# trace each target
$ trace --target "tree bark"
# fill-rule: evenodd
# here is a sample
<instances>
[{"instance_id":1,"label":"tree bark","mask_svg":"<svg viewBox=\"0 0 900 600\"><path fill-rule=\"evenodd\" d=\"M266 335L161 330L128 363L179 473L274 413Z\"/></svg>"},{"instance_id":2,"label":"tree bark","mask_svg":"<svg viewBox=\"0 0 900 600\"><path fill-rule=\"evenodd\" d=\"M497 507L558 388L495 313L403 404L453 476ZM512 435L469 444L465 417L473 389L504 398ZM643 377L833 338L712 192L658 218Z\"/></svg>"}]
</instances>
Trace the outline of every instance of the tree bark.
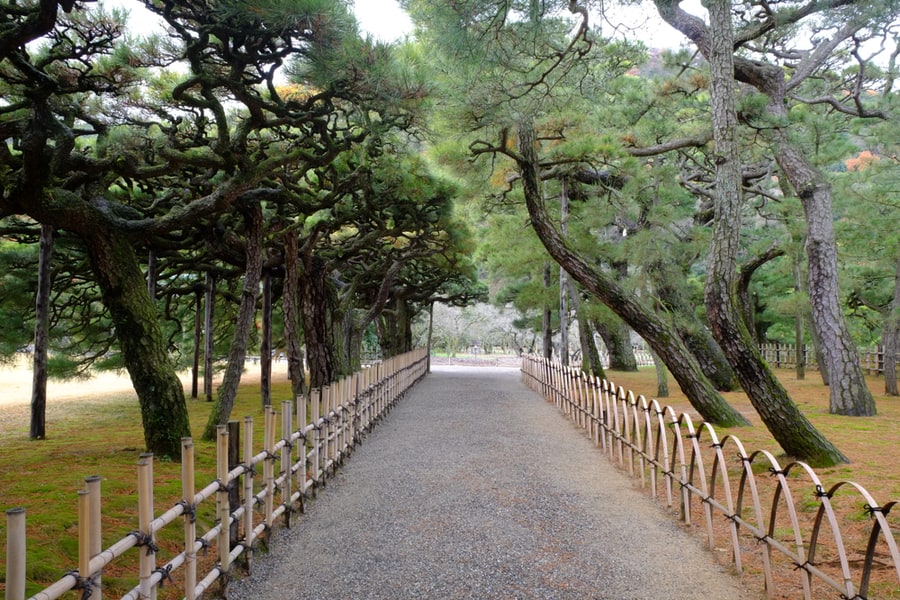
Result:
<instances>
[{"instance_id":1,"label":"tree bark","mask_svg":"<svg viewBox=\"0 0 900 600\"><path fill-rule=\"evenodd\" d=\"M610 324L597 320L592 321L593 327L604 341L609 357L609 369L614 371L635 372L639 369L631 342L630 330L627 324L617 319L615 323Z\"/></svg>"},{"instance_id":2,"label":"tree bark","mask_svg":"<svg viewBox=\"0 0 900 600\"><path fill-rule=\"evenodd\" d=\"M125 364L140 402L146 449L157 456L179 460L181 453L181 438L190 436L190 427L182 385L167 352L153 302L147 290L145 275L141 270L132 243L125 237L96 224L89 232L85 231L83 236L96 280L113 321Z\"/></svg>"},{"instance_id":3,"label":"tree bark","mask_svg":"<svg viewBox=\"0 0 900 600\"><path fill-rule=\"evenodd\" d=\"M564 268L560 265L559 270L559 310L560 332L560 363L565 366L569 366L569 338L568 334L569 326L568 291L568 286L567 282L568 276ZM560 198L560 232L563 238L567 237L567 230L569 214L569 202L567 181L563 178L562 182Z\"/></svg>"},{"instance_id":4,"label":"tree bark","mask_svg":"<svg viewBox=\"0 0 900 600\"><path fill-rule=\"evenodd\" d=\"M837 275L838 269L830 186L823 175L814 168L796 146L789 142L786 131L776 130L776 160L797 193L804 208L807 226L808 288L813 317L813 324L817 330L823 356L828 369L831 413L850 416L872 416L877 413L874 399L866 384L855 344L851 336L841 309ZM772 112L780 111L779 117L786 119L788 114L782 103L773 100L769 105Z\"/></svg>"},{"instance_id":5,"label":"tree bark","mask_svg":"<svg viewBox=\"0 0 900 600\"><path fill-rule=\"evenodd\" d=\"M535 144L534 125L530 120L522 119L518 129L519 153L515 158L521 171L525 198L533 228L549 253L579 283L624 320L650 344L670 369L693 406L706 421L722 426L748 425L749 421L725 401L704 375L696 359L687 349L674 329L658 315L642 305L636 297L627 293L607 275L593 268L572 250L551 223L543 203Z\"/></svg>"},{"instance_id":6,"label":"tree bark","mask_svg":"<svg viewBox=\"0 0 900 600\"><path fill-rule=\"evenodd\" d=\"M203 303L203 291L198 283L198 288L195 294L195 322L193 342L193 355L191 375L191 399L197 399L199 395L199 365L201 350L203 323L203 315L202 311Z\"/></svg>"},{"instance_id":7,"label":"tree bark","mask_svg":"<svg viewBox=\"0 0 900 600\"><path fill-rule=\"evenodd\" d=\"M204 383L204 395L207 402L213 402L213 373L214 343L214 313L216 282L215 275L210 272L206 276L205 301L204 314L204 327L205 331L204 338L204 367L203 371Z\"/></svg>"},{"instance_id":8,"label":"tree bark","mask_svg":"<svg viewBox=\"0 0 900 600\"><path fill-rule=\"evenodd\" d=\"M245 210L244 217L246 228L246 265L240 305L223 380L217 392L216 399L205 428L203 440L215 440L218 425L225 425L229 421L244 367L251 330L254 324L262 269L262 253L263 219L261 207L257 202Z\"/></svg>"},{"instance_id":9,"label":"tree bark","mask_svg":"<svg viewBox=\"0 0 900 600\"><path fill-rule=\"evenodd\" d=\"M739 150L736 137L737 129L733 59L733 40L730 0L710 0L706 5L710 14L709 46L703 49L710 67L710 96L716 153L715 222L708 259L709 268L705 289L705 303L714 334L737 374L754 407L775 439L789 455L819 466L846 462L847 458L834 446L824 438L800 412L783 387L761 358L757 347L744 322L738 301L737 256L739 250L742 216L742 174Z\"/></svg>"},{"instance_id":10,"label":"tree bark","mask_svg":"<svg viewBox=\"0 0 900 600\"><path fill-rule=\"evenodd\" d=\"M567 289L572 301L578 323L579 340L582 353L582 371L593 375L599 378L605 378L605 374L596 344L592 333L590 321L584 313L582 301L578 290L573 280L568 280Z\"/></svg>"},{"instance_id":11,"label":"tree bark","mask_svg":"<svg viewBox=\"0 0 900 600\"><path fill-rule=\"evenodd\" d=\"M334 381L337 373L336 364L329 320L329 312L334 304L333 298L329 295L327 275L324 265L309 249L303 257L299 282L300 312L307 352L311 388L320 388Z\"/></svg>"},{"instance_id":12,"label":"tree bark","mask_svg":"<svg viewBox=\"0 0 900 600\"><path fill-rule=\"evenodd\" d=\"M898 391L897 372L898 349L900 349L900 253L898 253L897 265L892 300L884 319L882 339L884 350L884 369L885 391L887 395L896 396L900 395Z\"/></svg>"},{"instance_id":13,"label":"tree bark","mask_svg":"<svg viewBox=\"0 0 900 600\"><path fill-rule=\"evenodd\" d=\"M654 362L654 365L657 378L657 398L665 398L669 397L668 376L666 367L664 363L656 353L651 348L650 352Z\"/></svg>"},{"instance_id":14,"label":"tree bark","mask_svg":"<svg viewBox=\"0 0 900 600\"><path fill-rule=\"evenodd\" d=\"M552 360L552 313L549 303L545 303L542 314L542 357L547 360ZM545 263L544 267L543 278L544 290L549 290L551 283L551 268L550 263Z\"/></svg>"},{"instance_id":15,"label":"tree bark","mask_svg":"<svg viewBox=\"0 0 900 600\"><path fill-rule=\"evenodd\" d=\"M293 397L297 397L305 393L305 375L298 323L299 319L298 303L299 295L299 245L298 232L292 227L284 235L285 271L284 291L282 303L289 376L292 386Z\"/></svg>"},{"instance_id":16,"label":"tree bark","mask_svg":"<svg viewBox=\"0 0 900 600\"><path fill-rule=\"evenodd\" d=\"M795 374L798 380L804 380L806 371L806 359L804 325L804 311L798 306L795 318L795 337L796 357ZM795 286L795 293L799 295L803 293L803 282L801 274L802 267L799 255L794 257L793 271Z\"/></svg>"},{"instance_id":17,"label":"tree bark","mask_svg":"<svg viewBox=\"0 0 900 600\"><path fill-rule=\"evenodd\" d=\"M55 231L53 226L44 224L41 228L39 248L38 283L35 304L35 320L33 366L33 379L31 405L30 439L46 439L46 410L48 371L49 337L49 322L51 297L53 244Z\"/></svg>"},{"instance_id":18,"label":"tree bark","mask_svg":"<svg viewBox=\"0 0 900 600\"><path fill-rule=\"evenodd\" d=\"M684 279L684 273L669 273L669 267L661 264L655 264L648 271L654 283L656 295L663 308L672 314L675 327L688 348L696 357L704 373L719 391L734 391L740 387L736 374L712 334L706 326L696 315L693 308L686 298L684 292L672 282L678 278Z\"/></svg>"},{"instance_id":19,"label":"tree bark","mask_svg":"<svg viewBox=\"0 0 900 600\"><path fill-rule=\"evenodd\" d=\"M260 344L260 388L262 410L271 405L271 385L273 348L272 339L272 278L271 273L267 271L262 278L262 330Z\"/></svg>"}]
</instances>

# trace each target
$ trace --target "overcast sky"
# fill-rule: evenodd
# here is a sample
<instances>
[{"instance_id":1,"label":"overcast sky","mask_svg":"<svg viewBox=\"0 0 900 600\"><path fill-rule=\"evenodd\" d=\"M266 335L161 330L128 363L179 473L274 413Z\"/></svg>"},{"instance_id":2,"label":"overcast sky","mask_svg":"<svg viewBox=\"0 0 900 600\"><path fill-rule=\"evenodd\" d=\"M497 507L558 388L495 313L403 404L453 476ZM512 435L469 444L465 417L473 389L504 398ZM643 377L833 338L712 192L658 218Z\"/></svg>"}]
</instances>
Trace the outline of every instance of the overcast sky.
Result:
<instances>
[{"instance_id":1,"label":"overcast sky","mask_svg":"<svg viewBox=\"0 0 900 600\"><path fill-rule=\"evenodd\" d=\"M362 30L369 33L374 37L386 42L402 39L406 34L412 31L412 23L407 14L401 9L395 0L355 0L354 5L355 14Z\"/></svg>"}]
</instances>

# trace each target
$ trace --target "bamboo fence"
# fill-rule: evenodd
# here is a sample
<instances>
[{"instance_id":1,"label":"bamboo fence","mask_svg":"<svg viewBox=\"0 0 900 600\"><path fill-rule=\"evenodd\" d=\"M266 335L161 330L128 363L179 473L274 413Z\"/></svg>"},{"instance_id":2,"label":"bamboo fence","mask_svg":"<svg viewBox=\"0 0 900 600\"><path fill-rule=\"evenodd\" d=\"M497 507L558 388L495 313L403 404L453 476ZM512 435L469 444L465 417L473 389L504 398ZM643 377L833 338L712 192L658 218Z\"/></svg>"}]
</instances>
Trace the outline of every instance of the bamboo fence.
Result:
<instances>
[{"instance_id":1,"label":"bamboo fence","mask_svg":"<svg viewBox=\"0 0 900 600\"><path fill-rule=\"evenodd\" d=\"M771 365L777 368L796 368L798 361L798 350L795 345L779 343L766 343L759 346L760 351L764 359ZM865 348L857 348L861 368L869 374L884 374L884 349L882 345ZM799 363L808 368L819 369L814 349L809 346L803 346L799 354Z\"/></svg>"},{"instance_id":2,"label":"bamboo fence","mask_svg":"<svg viewBox=\"0 0 900 600\"><path fill-rule=\"evenodd\" d=\"M156 517L154 506L153 455L141 455L137 468L138 528L105 549L101 549L101 509L100 476L87 477L85 489L78 491L78 567L34 595L29 600L54 600L75 589L83 600L102 599L102 570L131 549L139 549L138 584L121 598L131 600L156 600L160 587L181 569L184 599L194 600L218 584L216 592L225 597L232 570L240 558L246 572L251 569L254 549L278 521L289 526L291 515L302 510L304 501L325 483L370 428L427 372L427 351L418 350L382 361L322 389L312 390L310 397L283 402L280 417L280 439L276 440L279 415L272 406L266 411L262 450L254 450L253 417L243 418L243 449L233 446L233 426L218 427L216 462L216 479L197 492L195 485L194 447L191 438L182 439L182 500ZM26 544L24 508L7 510L7 547L6 600L25 600ZM182 550L163 565L157 559L157 535L163 528L180 521L184 530ZM216 525L198 536L197 510L202 503L215 502ZM217 559L208 572L202 574L197 554L210 550ZM242 449L243 460L235 465L234 455Z\"/></svg>"},{"instance_id":3,"label":"bamboo fence","mask_svg":"<svg viewBox=\"0 0 900 600\"><path fill-rule=\"evenodd\" d=\"M704 422L695 426L688 414L678 414L670 407L661 408L659 403L572 368L534 356L524 356L522 367L523 381L589 433L594 443L642 485L655 500L663 499L667 508L677 511L684 524L704 524L710 550L730 553L730 561L739 574L747 567L762 573L767 598L788 591L785 597L867 599L874 575L894 590L900 590L900 555L897 544L900 526L890 527L889 514L897 501L880 504L861 486L851 481L841 481L826 488L812 468L799 461L782 466L769 451L758 450L748 455L738 437L727 435L720 440L712 425ZM863 538L846 535L863 527Z\"/></svg>"}]
</instances>

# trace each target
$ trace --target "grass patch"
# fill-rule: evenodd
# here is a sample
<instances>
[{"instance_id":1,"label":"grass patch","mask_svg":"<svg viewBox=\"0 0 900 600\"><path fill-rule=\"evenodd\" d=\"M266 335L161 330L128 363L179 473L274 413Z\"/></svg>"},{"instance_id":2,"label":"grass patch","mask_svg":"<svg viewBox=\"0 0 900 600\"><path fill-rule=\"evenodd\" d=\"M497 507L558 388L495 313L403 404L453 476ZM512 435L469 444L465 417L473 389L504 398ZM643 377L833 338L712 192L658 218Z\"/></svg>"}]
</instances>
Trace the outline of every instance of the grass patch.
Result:
<instances>
[{"instance_id":1,"label":"grass patch","mask_svg":"<svg viewBox=\"0 0 900 600\"><path fill-rule=\"evenodd\" d=\"M28 441L28 407L4 407L4 422L0 422L0 509L26 508L27 554L26 595L32 595L75 567L77 562L77 490L84 488L84 478L93 475L101 476L103 523L103 548L107 547L137 528L137 463L144 446L139 405L133 392L71 399L57 405L48 400L48 440ZM201 400L187 400L195 447L196 486L198 490L215 479L215 444L199 440L213 404ZM157 460L153 464L155 514L159 515L181 499L181 464ZM264 422L258 382L242 384L236 400L232 418L254 417L254 448L262 448ZM132 550L104 571L104 594L110 597L121 595L137 584L137 554ZM183 535L182 527L174 524L164 529L160 537L158 560L162 563L178 552ZM0 593L5 590L6 560L6 516L0 518ZM198 536L214 524L214 502L205 502L198 513ZM272 399L275 406L292 397L290 383L285 380L273 382ZM165 592L177 592L176 586L167 586Z\"/></svg>"}]
</instances>

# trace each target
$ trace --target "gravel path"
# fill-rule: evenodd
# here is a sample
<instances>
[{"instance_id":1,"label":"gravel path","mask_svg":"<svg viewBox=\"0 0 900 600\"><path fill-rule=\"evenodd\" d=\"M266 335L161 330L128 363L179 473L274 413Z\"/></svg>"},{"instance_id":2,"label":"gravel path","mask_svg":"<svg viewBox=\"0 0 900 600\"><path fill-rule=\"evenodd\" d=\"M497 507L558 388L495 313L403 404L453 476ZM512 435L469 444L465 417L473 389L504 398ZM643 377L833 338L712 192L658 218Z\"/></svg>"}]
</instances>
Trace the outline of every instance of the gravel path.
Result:
<instances>
[{"instance_id":1,"label":"gravel path","mask_svg":"<svg viewBox=\"0 0 900 600\"><path fill-rule=\"evenodd\" d=\"M438 367L386 416L290 529L274 533L270 553L257 559L252 576L231 584L230 600L370 599L548 599L673 600L758 598L741 590L738 580L715 565L712 555L618 473L592 443L550 405L522 385L515 368Z\"/></svg>"}]
</instances>

